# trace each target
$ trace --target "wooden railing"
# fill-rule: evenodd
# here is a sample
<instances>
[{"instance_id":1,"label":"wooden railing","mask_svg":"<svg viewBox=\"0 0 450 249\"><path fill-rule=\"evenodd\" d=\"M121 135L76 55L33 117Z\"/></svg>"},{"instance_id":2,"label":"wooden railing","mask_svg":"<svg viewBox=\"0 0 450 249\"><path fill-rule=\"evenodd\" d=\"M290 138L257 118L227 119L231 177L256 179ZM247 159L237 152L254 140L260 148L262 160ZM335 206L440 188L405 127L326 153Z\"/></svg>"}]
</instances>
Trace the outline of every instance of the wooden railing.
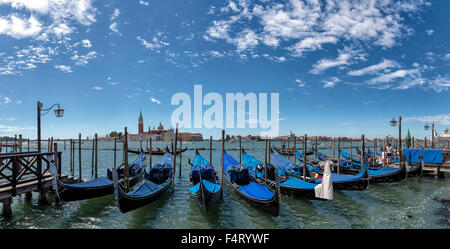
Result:
<instances>
[{"instance_id":1,"label":"wooden railing","mask_svg":"<svg viewBox=\"0 0 450 249\"><path fill-rule=\"evenodd\" d=\"M61 176L61 158L62 152L47 152L43 153L35 152L17 152L15 153L8 153L0 154L0 188L8 187L11 186L11 190L12 196L16 196L16 187L19 183L30 182L28 181L38 180L38 189L42 189L42 181L45 174L50 172L50 163L46 156L51 156L51 160L56 162L58 173ZM43 162L45 163L45 167L41 167ZM57 158L55 158L57 154Z\"/></svg>"}]
</instances>

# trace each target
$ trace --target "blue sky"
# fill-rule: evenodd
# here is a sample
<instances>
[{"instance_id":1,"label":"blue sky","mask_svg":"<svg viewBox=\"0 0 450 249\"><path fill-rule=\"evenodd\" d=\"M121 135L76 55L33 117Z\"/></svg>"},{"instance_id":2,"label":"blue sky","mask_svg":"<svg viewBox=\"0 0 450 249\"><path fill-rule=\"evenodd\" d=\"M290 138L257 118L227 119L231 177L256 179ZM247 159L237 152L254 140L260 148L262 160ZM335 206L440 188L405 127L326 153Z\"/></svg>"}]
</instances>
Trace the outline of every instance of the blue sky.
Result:
<instances>
[{"instance_id":1,"label":"blue sky","mask_svg":"<svg viewBox=\"0 0 450 249\"><path fill-rule=\"evenodd\" d=\"M449 67L450 63L450 4L446 1L343 1L243 1L183 1L131 0L127 1L59 0L26 1L22 0L0 0L0 135L20 134L34 138L36 131L36 101L41 100L46 108L57 102L65 109L64 119L56 119L52 113L42 118L43 137L77 137L78 132L88 137L96 132L102 135L127 126L131 133L136 133L139 109L143 111L145 126L156 126L160 122L169 127L171 113L177 106L170 105L171 96L178 92L193 94L193 84L203 84L203 93L216 92L224 96L228 92L278 92L280 96L280 134L287 134L290 130L298 135L359 136L363 133L369 137L382 137L387 133L397 136L397 128L390 127L388 121L400 115L404 118L403 126L410 129L413 136L420 137L429 136L431 132L423 129L424 124L434 122L439 133L450 125L449 97L450 77ZM229 129L230 134L259 134L259 129ZM189 129L210 136L218 137L220 133L217 129Z\"/></svg>"}]
</instances>

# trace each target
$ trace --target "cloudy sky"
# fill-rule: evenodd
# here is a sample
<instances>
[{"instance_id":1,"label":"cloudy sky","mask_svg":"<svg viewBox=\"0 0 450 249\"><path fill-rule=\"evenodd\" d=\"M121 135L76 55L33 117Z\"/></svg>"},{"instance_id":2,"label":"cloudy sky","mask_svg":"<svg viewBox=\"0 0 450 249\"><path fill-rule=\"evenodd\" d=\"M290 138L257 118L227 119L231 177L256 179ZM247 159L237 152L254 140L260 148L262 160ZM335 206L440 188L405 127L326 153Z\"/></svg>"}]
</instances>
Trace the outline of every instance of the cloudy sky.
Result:
<instances>
[{"instance_id":1,"label":"cloudy sky","mask_svg":"<svg viewBox=\"0 0 450 249\"><path fill-rule=\"evenodd\" d=\"M390 134L397 135L397 128L390 127L388 121L402 114L405 129L409 128L415 137L429 136L430 132L423 129L424 124L434 122L439 132L450 126L450 71L450 5L448 1L388 0L371 1L329 0L254 1L238 0L223 1L199 0L195 1L177 0L168 1L154 0L104 1L84 0L0 0L0 135L22 134L34 138L36 131L36 101L41 100L46 108L57 102L65 109L64 119L56 119L52 113L42 118L43 137L76 137L79 131L84 135L103 134L128 126L131 133L137 132L137 116L142 108L145 126L170 125L170 115L177 106L170 105L172 95L178 92L193 94L193 84L203 84L203 93L216 92L224 96L228 92L280 93L280 132L285 134L292 131L299 135L359 136L363 133L370 137ZM259 134L259 129L229 129L230 134ZM218 130L191 129L215 136L220 135Z\"/></svg>"}]
</instances>

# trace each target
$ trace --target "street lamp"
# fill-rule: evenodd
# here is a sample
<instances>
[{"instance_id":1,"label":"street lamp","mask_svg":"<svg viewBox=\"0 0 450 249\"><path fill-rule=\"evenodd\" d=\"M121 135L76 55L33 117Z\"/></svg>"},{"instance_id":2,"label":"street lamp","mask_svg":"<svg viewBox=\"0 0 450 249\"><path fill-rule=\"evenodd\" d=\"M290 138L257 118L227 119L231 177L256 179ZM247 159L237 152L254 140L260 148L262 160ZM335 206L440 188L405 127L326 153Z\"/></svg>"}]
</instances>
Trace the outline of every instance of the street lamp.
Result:
<instances>
[{"instance_id":1,"label":"street lamp","mask_svg":"<svg viewBox=\"0 0 450 249\"><path fill-rule=\"evenodd\" d=\"M398 121L399 128L399 143L398 148L400 161L401 163L402 155L402 148L401 131L401 122L402 118L403 117L399 116L399 120L397 121L396 121L394 117L390 122L391 126L395 127L397 124L397 123Z\"/></svg>"},{"instance_id":2,"label":"street lamp","mask_svg":"<svg viewBox=\"0 0 450 249\"><path fill-rule=\"evenodd\" d=\"M38 148L38 152L41 152L41 116L43 116L49 113L52 108L56 106L58 108L54 110L56 118L58 118L63 117L64 111L65 110L61 108L59 104L55 104L53 105L49 108L44 109L42 108L43 104L39 101L37 103L37 132Z\"/></svg>"},{"instance_id":3,"label":"street lamp","mask_svg":"<svg viewBox=\"0 0 450 249\"><path fill-rule=\"evenodd\" d=\"M431 143L431 148L434 148L434 131L435 133L434 128L434 123L433 122L431 128L432 128ZM425 130L429 130L430 127L427 123L424 127Z\"/></svg>"},{"instance_id":4,"label":"street lamp","mask_svg":"<svg viewBox=\"0 0 450 249\"><path fill-rule=\"evenodd\" d=\"M394 127L396 126L397 122L395 118L395 117L390 121L390 125Z\"/></svg>"}]
</instances>

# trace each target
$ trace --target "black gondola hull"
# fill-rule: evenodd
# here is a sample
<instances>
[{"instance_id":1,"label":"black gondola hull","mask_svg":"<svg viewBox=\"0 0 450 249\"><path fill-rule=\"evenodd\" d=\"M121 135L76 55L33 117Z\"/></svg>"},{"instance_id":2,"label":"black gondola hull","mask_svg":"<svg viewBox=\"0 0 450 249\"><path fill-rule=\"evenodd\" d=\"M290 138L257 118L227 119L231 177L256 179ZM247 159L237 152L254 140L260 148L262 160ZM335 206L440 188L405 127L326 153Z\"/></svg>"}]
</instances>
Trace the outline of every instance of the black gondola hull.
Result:
<instances>
[{"instance_id":1,"label":"black gondola hull","mask_svg":"<svg viewBox=\"0 0 450 249\"><path fill-rule=\"evenodd\" d=\"M374 176L369 176L369 179L370 183L392 182L396 181L400 181L406 178L406 170L403 169L399 171L393 173L380 175Z\"/></svg>"},{"instance_id":2,"label":"black gondola hull","mask_svg":"<svg viewBox=\"0 0 450 249\"><path fill-rule=\"evenodd\" d=\"M169 189L171 188L171 182L170 180L163 188L158 191L155 192L150 195L145 196L141 198L134 198L125 194L121 188L119 188L119 194L118 192L119 198L118 196L119 210L123 213L125 213L136 209L146 205L158 199L162 195Z\"/></svg>"},{"instance_id":3,"label":"black gondola hull","mask_svg":"<svg viewBox=\"0 0 450 249\"><path fill-rule=\"evenodd\" d=\"M66 186L58 181L58 195L61 200L65 202L76 201L95 198L104 196L109 195L114 193L114 187L113 182L109 185L99 187L85 188L71 188L70 186ZM129 185L132 186L134 185L143 178L143 169L137 176L129 178ZM118 182L123 184L123 178Z\"/></svg>"},{"instance_id":4,"label":"black gondola hull","mask_svg":"<svg viewBox=\"0 0 450 249\"><path fill-rule=\"evenodd\" d=\"M215 204L220 197L220 192L221 192L220 188L219 191L214 193L209 192L204 186L205 185L201 184L201 189L195 194L194 195L191 191L191 196L195 199L196 199L199 204L204 212L208 212Z\"/></svg>"}]
</instances>

